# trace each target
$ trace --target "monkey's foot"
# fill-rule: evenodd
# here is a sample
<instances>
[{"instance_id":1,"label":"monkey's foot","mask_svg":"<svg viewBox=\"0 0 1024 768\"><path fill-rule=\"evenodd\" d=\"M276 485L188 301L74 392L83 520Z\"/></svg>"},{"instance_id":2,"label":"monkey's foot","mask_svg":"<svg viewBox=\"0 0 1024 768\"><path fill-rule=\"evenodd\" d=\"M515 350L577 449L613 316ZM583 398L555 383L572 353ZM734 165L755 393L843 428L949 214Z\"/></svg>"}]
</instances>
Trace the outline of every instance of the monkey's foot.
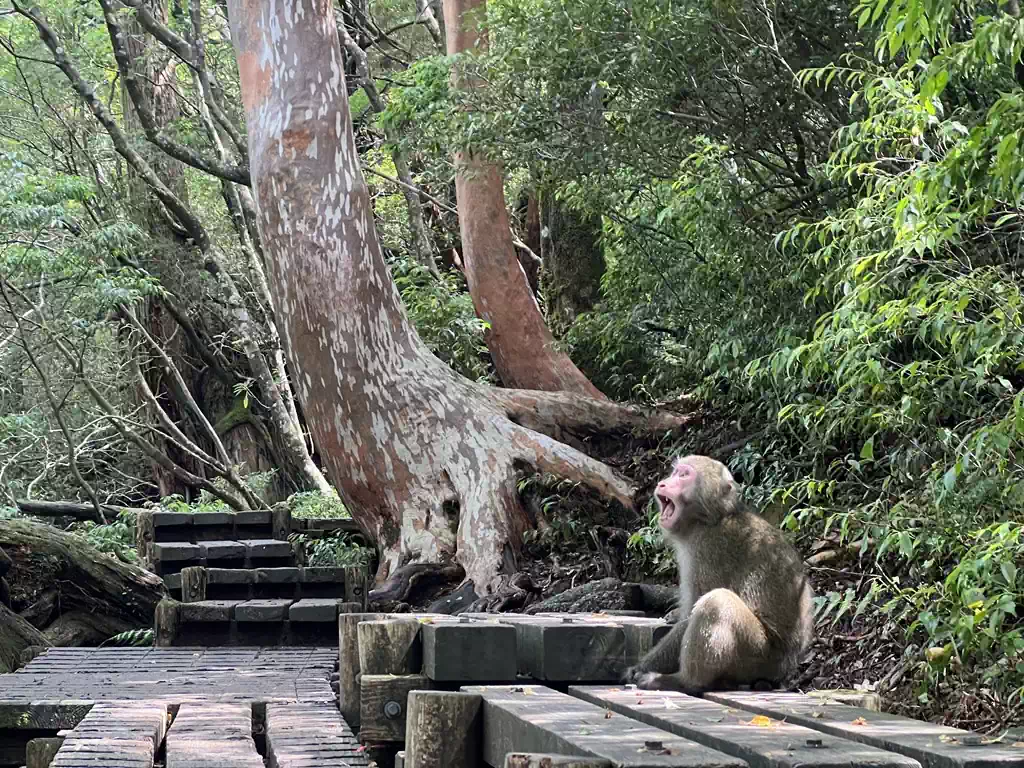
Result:
<instances>
[{"instance_id":1,"label":"monkey's foot","mask_svg":"<svg viewBox=\"0 0 1024 768\"><path fill-rule=\"evenodd\" d=\"M648 690L657 690L671 687L664 684L664 679L670 677L659 673L651 672L641 673L636 676L634 681L638 688Z\"/></svg>"},{"instance_id":2,"label":"monkey's foot","mask_svg":"<svg viewBox=\"0 0 1024 768\"><path fill-rule=\"evenodd\" d=\"M699 697L705 690L688 684L677 675L669 675L651 672L641 674L636 681L637 688L647 690L672 690Z\"/></svg>"},{"instance_id":3,"label":"monkey's foot","mask_svg":"<svg viewBox=\"0 0 1024 768\"><path fill-rule=\"evenodd\" d=\"M652 674L653 673L645 673L638 665L626 669L622 676L622 682L625 684L637 684L641 676Z\"/></svg>"}]
</instances>

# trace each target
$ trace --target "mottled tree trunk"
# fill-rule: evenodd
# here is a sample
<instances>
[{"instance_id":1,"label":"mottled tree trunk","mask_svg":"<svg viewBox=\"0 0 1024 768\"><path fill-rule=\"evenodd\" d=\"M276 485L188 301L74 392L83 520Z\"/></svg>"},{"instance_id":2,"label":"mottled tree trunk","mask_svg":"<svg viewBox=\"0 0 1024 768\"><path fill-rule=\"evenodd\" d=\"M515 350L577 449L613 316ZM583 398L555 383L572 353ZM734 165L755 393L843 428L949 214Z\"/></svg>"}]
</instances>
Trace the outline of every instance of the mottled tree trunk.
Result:
<instances>
[{"instance_id":1,"label":"mottled tree trunk","mask_svg":"<svg viewBox=\"0 0 1024 768\"><path fill-rule=\"evenodd\" d=\"M462 152L456 155L456 188L466 277L477 312L490 326L486 340L499 375L504 386L549 391L569 391L596 397L604 397L558 346L541 313L515 252L511 236L500 171L496 166L478 155ZM486 38L464 14L485 6L484 0L444 0L448 55L486 47Z\"/></svg>"},{"instance_id":2,"label":"mottled tree trunk","mask_svg":"<svg viewBox=\"0 0 1024 768\"><path fill-rule=\"evenodd\" d=\"M380 579L407 563L458 561L479 595L499 586L502 574L514 569L521 539L530 522L515 491L518 464L577 480L626 505L632 504L632 488L604 465L547 436L559 429L629 428L644 423L663 430L686 422L678 417L656 417L600 400L570 394L492 390L461 378L428 351L412 329L384 259L374 227L371 203L356 151L332 6L326 2L268 5L257 0L230 0L229 8L247 118L252 180L269 268L270 284L301 402L329 476L361 527L375 535L381 554Z\"/></svg>"}]
</instances>

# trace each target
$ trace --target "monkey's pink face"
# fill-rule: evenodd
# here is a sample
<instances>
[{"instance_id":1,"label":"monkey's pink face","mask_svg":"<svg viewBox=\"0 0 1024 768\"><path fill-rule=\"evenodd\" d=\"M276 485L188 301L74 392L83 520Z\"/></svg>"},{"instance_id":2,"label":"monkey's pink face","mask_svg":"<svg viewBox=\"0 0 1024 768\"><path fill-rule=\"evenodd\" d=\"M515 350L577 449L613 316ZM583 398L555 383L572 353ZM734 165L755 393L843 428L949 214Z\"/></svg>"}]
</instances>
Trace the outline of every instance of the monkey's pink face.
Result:
<instances>
[{"instance_id":1,"label":"monkey's pink face","mask_svg":"<svg viewBox=\"0 0 1024 768\"><path fill-rule=\"evenodd\" d=\"M659 482L655 492L660 511L659 524L663 529L670 530L678 524L684 509L694 496L697 473L693 467L684 462L677 462L674 467L672 473L666 478Z\"/></svg>"}]
</instances>

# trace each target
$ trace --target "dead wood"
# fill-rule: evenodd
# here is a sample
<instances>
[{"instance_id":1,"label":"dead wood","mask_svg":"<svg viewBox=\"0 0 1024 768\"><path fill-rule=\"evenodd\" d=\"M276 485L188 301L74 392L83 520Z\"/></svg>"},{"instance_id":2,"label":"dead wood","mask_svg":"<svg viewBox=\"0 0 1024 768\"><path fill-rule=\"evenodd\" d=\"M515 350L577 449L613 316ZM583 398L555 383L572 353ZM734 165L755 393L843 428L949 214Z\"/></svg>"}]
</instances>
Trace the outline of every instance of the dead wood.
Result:
<instances>
[{"instance_id":1,"label":"dead wood","mask_svg":"<svg viewBox=\"0 0 1024 768\"><path fill-rule=\"evenodd\" d=\"M39 596L43 590L55 590L54 598L60 615L83 614L96 617L87 622L79 616L79 623L91 623L95 629L105 625L134 628L152 625L156 605L166 594L162 579L139 567L127 564L90 546L84 538L61 531L47 524L22 519L0 520L0 545L12 558L13 566L8 574L12 589L12 604L27 606L29 615L41 617L46 613L46 603L37 607L36 603L51 598ZM86 636L81 626L73 632L62 625L54 630L55 637ZM38 632L27 619L17 616L18 620ZM28 644L49 644L45 641Z\"/></svg>"},{"instance_id":2,"label":"dead wood","mask_svg":"<svg viewBox=\"0 0 1024 768\"><path fill-rule=\"evenodd\" d=\"M677 587L673 586L646 584L638 584L643 598L643 605L642 610L649 614L663 616L673 610L677 605L679 593Z\"/></svg>"},{"instance_id":3,"label":"dead wood","mask_svg":"<svg viewBox=\"0 0 1024 768\"><path fill-rule=\"evenodd\" d=\"M5 606L0 605L0 673L7 673L15 671L20 665L21 655L26 648L35 645L50 645L41 632Z\"/></svg>"},{"instance_id":4,"label":"dead wood","mask_svg":"<svg viewBox=\"0 0 1024 768\"><path fill-rule=\"evenodd\" d=\"M490 397L503 408L508 418L515 423L557 439L567 432L578 435L613 434L619 432L635 431L651 434L678 430L693 424L700 418L694 413L678 414L663 410L621 404L608 400L601 400L567 392L549 392L492 388L487 390Z\"/></svg>"},{"instance_id":5,"label":"dead wood","mask_svg":"<svg viewBox=\"0 0 1024 768\"><path fill-rule=\"evenodd\" d=\"M41 593L35 601L20 612L20 616L37 628L44 629L51 621L57 608L59 594L57 588L50 588Z\"/></svg>"},{"instance_id":6,"label":"dead wood","mask_svg":"<svg viewBox=\"0 0 1024 768\"><path fill-rule=\"evenodd\" d=\"M50 645L57 647L95 646L117 634L139 628L138 623L130 623L121 618L81 611L70 611L62 614L42 632Z\"/></svg>"},{"instance_id":7,"label":"dead wood","mask_svg":"<svg viewBox=\"0 0 1024 768\"><path fill-rule=\"evenodd\" d=\"M19 511L26 514L42 517L70 517L80 520L96 520L95 507L91 504L67 501L44 501L19 499L15 501ZM137 513L140 509L101 504L100 507L103 512L110 517L115 517L120 513L126 511Z\"/></svg>"}]
</instances>

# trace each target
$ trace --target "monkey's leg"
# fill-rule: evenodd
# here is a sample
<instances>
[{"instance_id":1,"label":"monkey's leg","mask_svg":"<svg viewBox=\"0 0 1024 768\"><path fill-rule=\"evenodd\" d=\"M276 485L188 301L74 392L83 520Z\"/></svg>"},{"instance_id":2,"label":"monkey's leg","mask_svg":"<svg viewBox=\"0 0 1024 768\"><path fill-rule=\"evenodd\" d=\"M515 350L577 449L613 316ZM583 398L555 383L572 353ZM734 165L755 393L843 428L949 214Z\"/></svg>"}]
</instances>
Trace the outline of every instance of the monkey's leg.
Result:
<instances>
[{"instance_id":1,"label":"monkey's leg","mask_svg":"<svg viewBox=\"0 0 1024 768\"><path fill-rule=\"evenodd\" d=\"M718 681L748 682L772 675L773 660L766 632L762 624L737 594L727 589L716 589L705 594L695 603L681 646L679 671L674 674L647 674L638 679L640 688L681 690L690 694L709 690Z\"/></svg>"},{"instance_id":2,"label":"monkey's leg","mask_svg":"<svg viewBox=\"0 0 1024 768\"><path fill-rule=\"evenodd\" d=\"M680 651L689 619L685 619L676 623L667 635L660 640L637 664L627 669L623 677L625 683L636 683L639 677L647 673L669 673L679 671Z\"/></svg>"}]
</instances>

